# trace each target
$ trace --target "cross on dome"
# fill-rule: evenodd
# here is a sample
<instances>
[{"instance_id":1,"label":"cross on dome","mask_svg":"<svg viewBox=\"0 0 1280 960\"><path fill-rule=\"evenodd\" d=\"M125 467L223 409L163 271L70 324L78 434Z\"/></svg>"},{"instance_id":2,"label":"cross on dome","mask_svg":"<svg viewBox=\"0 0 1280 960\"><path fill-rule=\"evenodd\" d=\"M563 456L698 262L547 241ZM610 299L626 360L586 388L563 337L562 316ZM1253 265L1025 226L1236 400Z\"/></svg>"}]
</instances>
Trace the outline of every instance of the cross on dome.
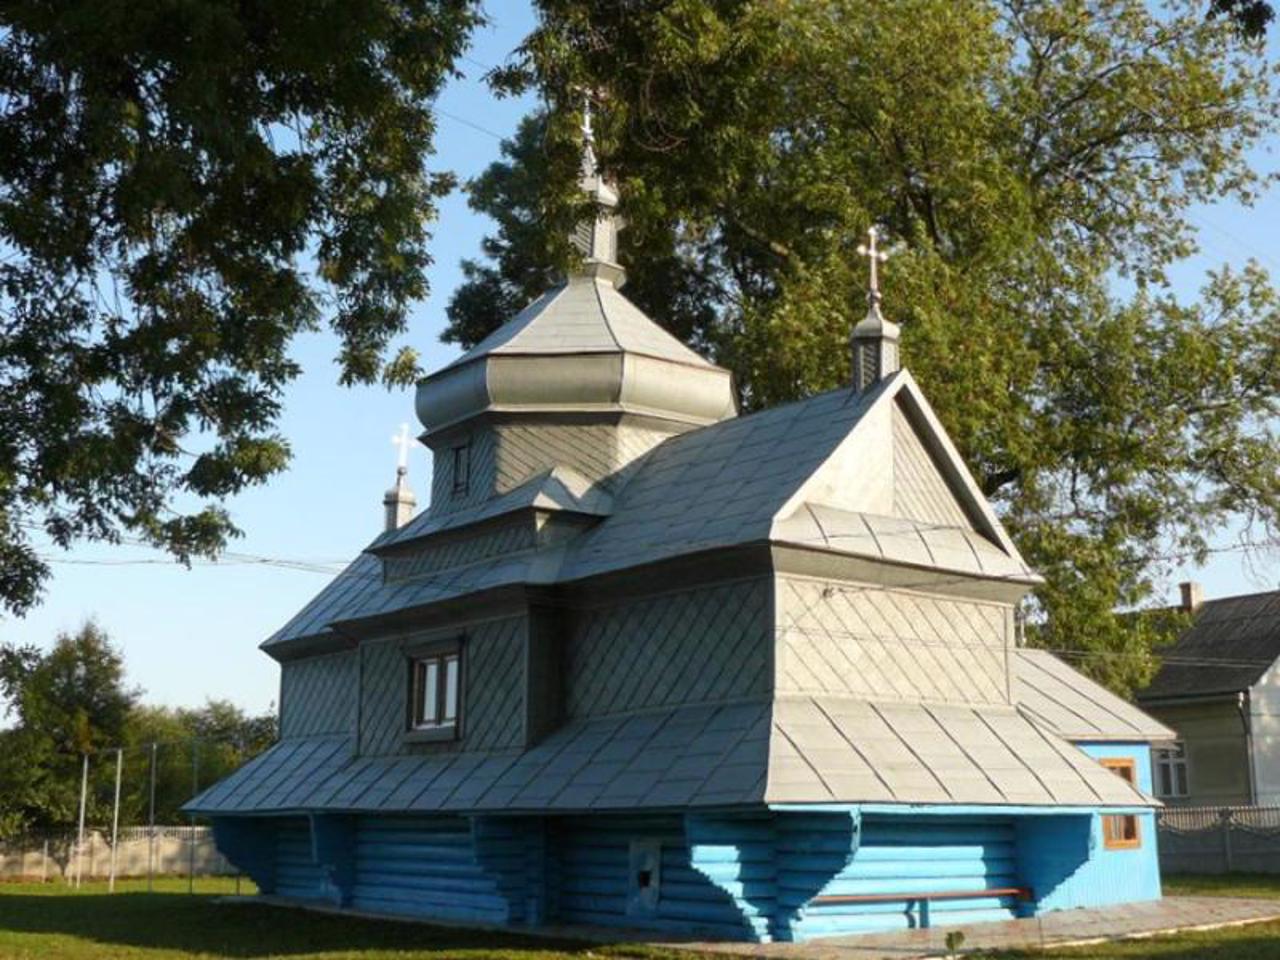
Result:
<instances>
[{"instance_id":1,"label":"cross on dome","mask_svg":"<svg viewBox=\"0 0 1280 960\"><path fill-rule=\"evenodd\" d=\"M615 210L618 204L618 194L600 173L594 148L595 144L591 105L591 94L584 93L581 130L583 142L580 187L596 206L597 212L595 217L578 224L571 239L582 255L585 272L591 275L600 276L620 287L626 278L617 261L617 236L620 226Z\"/></svg>"},{"instance_id":2,"label":"cross on dome","mask_svg":"<svg viewBox=\"0 0 1280 960\"><path fill-rule=\"evenodd\" d=\"M877 243L880 234L873 224L868 229L868 242L857 246L857 253L867 258L869 262L870 276L868 299L869 303L879 303L881 299L878 277L878 265L888 260L890 256L897 252L897 248L886 250L879 249Z\"/></svg>"},{"instance_id":3,"label":"cross on dome","mask_svg":"<svg viewBox=\"0 0 1280 960\"><path fill-rule=\"evenodd\" d=\"M404 475L407 471L408 454L412 443L410 438L409 423L401 423L398 433L391 437L391 443L398 447L397 464L397 475Z\"/></svg>"},{"instance_id":4,"label":"cross on dome","mask_svg":"<svg viewBox=\"0 0 1280 960\"><path fill-rule=\"evenodd\" d=\"M899 250L896 246L886 251L878 247L879 232L873 224L868 230L868 241L857 246L857 253L868 259L870 276L867 298L868 308L865 316L851 332L853 388L859 392L865 391L890 376L899 369L899 331L897 325L885 319L880 311L881 293L879 287L879 266Z\"/></svg>"}]
</instances>

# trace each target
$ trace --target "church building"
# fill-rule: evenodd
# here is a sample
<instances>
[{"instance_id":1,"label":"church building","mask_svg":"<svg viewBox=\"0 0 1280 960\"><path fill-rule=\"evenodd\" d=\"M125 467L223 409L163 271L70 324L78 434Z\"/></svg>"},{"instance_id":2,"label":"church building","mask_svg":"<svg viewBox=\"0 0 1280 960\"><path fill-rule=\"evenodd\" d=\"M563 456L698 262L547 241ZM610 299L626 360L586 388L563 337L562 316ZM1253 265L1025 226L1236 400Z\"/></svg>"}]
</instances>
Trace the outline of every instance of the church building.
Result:
<instances>
[{"instance_id":1,"label":"church building","mask_svg":"<svg viewBox=\"0 0 1280 960\"><path fill-rule=\"evenodd\" d=\"M582 924L652 931L655 937L776 941L994 920L1160 897L1149 745L1173 734L1048 653L1019 647L1014 607L1038 582L977 487L911 374L898 366L898 328L882 316L874 272L868 315L854 330L851 384L795 403L739 416L731 376L666 333L622 295L613 190L599 177L588 141L582 182L602 213L577 232L582 264L480 344L420 383L415 405L434 464L429 507L415 516L403 466L387 498L385 531L261 648L281 665L280 742L190 802L188 810L211 819L220 851L272 898L374 913L508 926Z\"/></svg>"}]
</instances>

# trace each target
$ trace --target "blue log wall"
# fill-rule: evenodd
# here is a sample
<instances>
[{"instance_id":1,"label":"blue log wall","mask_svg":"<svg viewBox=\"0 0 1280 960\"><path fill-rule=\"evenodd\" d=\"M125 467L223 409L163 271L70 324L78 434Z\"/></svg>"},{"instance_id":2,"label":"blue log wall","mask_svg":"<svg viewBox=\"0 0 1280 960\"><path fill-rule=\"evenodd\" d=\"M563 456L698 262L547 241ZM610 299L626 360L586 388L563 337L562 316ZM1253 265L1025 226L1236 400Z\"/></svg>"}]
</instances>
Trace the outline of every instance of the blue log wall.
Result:
<instances>
[{"instance_id":1,"label":"blue log wall","mask_svg":"<svg viewBox=\"0 0 1280 960\"><path fill-rule=\"evenodd\" d=\"M274 829L275 879L274 893L280 896L309 901L330 899L330 891L326 869L315 859L309 821L304 817L291 818L277 818L271 821Z\"/></svg>"},{"instance_id":2,"label":"blue log wall","mask_svg":"<svg viewBox=\"0 0 1280 960\"><path fill-rule=\"evenodd\" d=\"M478 859L470 821L461 817L429 817L425 818L364 816L356 820L354 880L351 902L355 908L372 912L422 916L456 921L504 924L515 919L508 900L498 881Z\"/></svg>"},{"instance_id":3,"label":"blue log wall","mask_svg":"<svg viewBox=\"0 0 1280 960\"><path fill-rule=\"evenodd\" d=\"M652 930L664 933L720 939L752 939L756 930L767 929L768 917L750 916L757 909L712 883L705 874L692 866L682 816L662 817L615 817L567 818L556 823L553 844L557 852L557 863L559 919L564 922ZM660 895L655 912L650 916L628 911L628 898L632 890L631 845L634 840L660 843Z\"/></svg>"},{"instance_id":4,"label":"blue log wall","mask_svg":"<svg viewBox=\"0 0 1280 960\"><path fill-rule=\"evenodd\" d=\"M1037 899L1036 912L1154 900L1162 897L1154 812L1138 814L1141 845L1134 849L1105 849L1101 814L1089 811L1078 816L1021 818L1018 827L1019 858L1026 883L1034 889ZM1140 791L1152 793L1150 749L1146 743L1081 744L1077 745L1089 755L1098 759L1135 759Z\"/></svg>"},{"instance_id":5,"label":"blue log wall","mask_svg":"<svg viewBox=\"0 0 1280 960\"><path fill-rule=\"evenodd\" d=\"M1093 811L1041 813L930 810L866 812L852 808L739 813L561 817L412 817L325 815L269 819L220 818L213 823L220 848L268 893L306 901L323 901L371 912L500 925L559 922L651 930L660 934L729 940L798 941L844 934L1004 920L1023 913L1154 899L1160 895L1153 816L1140 813L1142 846L1134 850L1104 850L1101 815ZM994 896L923 904L915 894L943 891L981 891L999 887L1031 887L1034 904ZM1133 756L1139 761L1139 787L1150 790L1150 762L1145 745L1089 746L1094 757ZM655 865L659 892L647 902L637 895L638 863ZM899 895L888 901L818 905L813 900L820 895Z\"/></svg>"},{"instance_id":6,"label":"blue log wall","mask_svg":"<svg viewBox=\"0 0 1280 960\"><path fill-rule=\"evenodd\" d=\"M910 894L945 891L974 891L1019 885L1015 829L1012 817L869 816L862 819L860 839L841 829L831 813L781 813L780 836L794 838L778 844L779 872L796 879L783 882L789 894L780 905L792 911L789 917L780 917L776 940L799 940L853 933L916 928L927 925L937 926L1012 919L1017 915L1017 899L1008 896L932 902L927 906ZM902 898L884 902L820 905L810 903L815 895L878 895L902 893ZM844 863L832 862L844 851Z\"/></svg>"}]
</instances>

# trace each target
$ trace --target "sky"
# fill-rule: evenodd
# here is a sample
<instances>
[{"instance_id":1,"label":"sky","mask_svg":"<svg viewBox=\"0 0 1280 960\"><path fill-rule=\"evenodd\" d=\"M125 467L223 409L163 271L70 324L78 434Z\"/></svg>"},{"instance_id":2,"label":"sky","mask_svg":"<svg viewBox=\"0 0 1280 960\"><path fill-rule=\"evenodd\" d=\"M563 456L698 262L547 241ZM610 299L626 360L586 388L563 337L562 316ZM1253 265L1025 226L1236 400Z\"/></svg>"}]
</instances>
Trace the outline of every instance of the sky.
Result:
<instances>
[{"instance_id":1,"label":"sky","mask_svg":"<svg viewBox=\"0 0 1280 960\"><path fill-rule=\"evenodd\" d=\"M224 560L187 569L151 550L127 546L83 545L56 554L42 604L22 619L0 618L0 641L49 646L57 635L95 618L124 653L129 680L142 689L144 702L172 706L197 705L210 698L229 700L252 712L266 711L277 701L279 670L257 645L284 623L382 528L382 495L395 479L396 451L391 439L404 422L416 433L412 391L372 387L342 388L336 383L336 340L329 334L315 334L298 341L296 355L306 372L288 391L281 427L295 454L289 471L229 502L235 522L245 531ZM478 31L462 68L467 76L451 84L439 100L438 152L430 165L470 178L497 158L500 138L510 136L533 100L497 100L482 82L485 69L501 62L533 26L533 14L524 0L491 0L487 11L493 23ZM1239 267L1251 256L1280 277L1280 190L1272 189L1250 210L1226 203L1193 211L1202 251L1174 272L1174 288L1190 297L1201 284L1206 270L1228 263ZM461 282L460 258L476 256L490 221L468 210L464 196L457 192L441 203L432 246L431 295L413 311L405 340L420 352L423 368L432 371L458 355L457 347L439 343L449 293ZM1274 588L1280 584L1280 556L1253 556L1231 549L1239 531L1226 529L1218 537L1219 552L1205 568L1177 570L1162 587L1172 602L1180 579L1199 579L1209 598ZM409 480L424 508L429 487L430 457L420 446L410 455ZM1278 139L1257 150L1254 165L1265 171L1276 171ZM1273 35L1271 56L1280 51Z\"/></svg>"}]
</instances>

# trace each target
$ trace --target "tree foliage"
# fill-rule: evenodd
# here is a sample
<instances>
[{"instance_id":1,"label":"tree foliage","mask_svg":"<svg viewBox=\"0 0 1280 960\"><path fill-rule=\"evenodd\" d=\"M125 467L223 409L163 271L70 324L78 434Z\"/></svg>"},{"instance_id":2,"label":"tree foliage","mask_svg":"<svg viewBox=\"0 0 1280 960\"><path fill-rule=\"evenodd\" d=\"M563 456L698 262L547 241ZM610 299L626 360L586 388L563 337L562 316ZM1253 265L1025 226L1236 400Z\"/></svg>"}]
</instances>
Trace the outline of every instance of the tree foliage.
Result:
<instances>
[{"instance_id":1,"label":"tree foliage","mask_svg":"<svg viewBox=\"0 0 1280 960\"><path fill-rule=\"evenodd\" d=\"M0 732L0 835L29 828L43 829L74 824L78 810L82 756L122 742L138 694L125 685L123 660L102 630L90 621L74 634L60 634L47 654L32 646L0 646L0 697L15 726Z\"/></svg>"},{"instance_id":2,"label":"tree foliage","mask_svg":"<svg viewBox=\"0 0 1280 960\"><path fill-rule=\"evenodd\" d=\"M90 621L74 634L60 634L46 653L33 646L0 646L0 705L12 726L0 731L0 838L28 831L69 831L77 825L83 756L90 758L86 816L88 827L104 829L110 826L114 797L116 750L123 749L120 824L145 825L150 814L152 757L155 753L155 822L164 825L185 821L179 809L195 792L225 776L277 740L277 722L273 711L256 717L225 701L210 700L200 708L149 707L138 703L139 692L126 683L124 660L102 629Z\"/></svg>"},{"instance_id":3,"label":"tree foliage","mask_svg":"<svg viewBox=\"0 0 1280 960\"><path fill-rule=\"evenodd\" d=\"M596 120L602 164L623 189L624 259L645 307L734 370L747 408L766 406L835 386L848 378L847 331L862 311L866 268L854 249L872 223L906 246L886 271L886 311L904 326L904 356L1026 556L1048 579L1036 596L1033 637L1046 646L1083 652L1082 665L1121 690L1142 683L1154 667L1149 648L1161 633L1153 618L1114 615L1150 600L1154 583L1176 560L1204 560L1215 532L1231 518L1244 516L1254 537L1273 537L1280 514L1280 446L1274 433L1280 393L1280 303L1256 264L1211 275L1199 300L1181 302L1167 287L1168 269L1196 249L1192 207L1224 198L1248 202L1266 185L1247 156L1276 120L1270 66L1237 22L1184 2L1155 13L1144 0L911 0L890 4L813 0L784 4L729 0L620 4L588 0L540 0L542 22L512 66L494 75L501 89L538 88L557 109L503 148L508 158L543 157L525 174L504 161L479 178L472 202L498 219L498 230L451 305L449 338L472 343L565 260L537 224L557 228L582 205L574 187L578 104L585 89L604 105ZM692 314L662 293L696 290ZM659 257L663 283L651 282L650 252Z\"/></svg>"},{"instance_id":4,"label":"tree foliage","mask_svg":"<svg viewBox=\"0 0 1280 960\"><path fill-rule=\"evenodd\" d=\"M126 531L185 558L215 552L235 530L220 501L284 468L290 451L275 428L284 387L300 372L288 349L297 334L326 324L339 335L342 382L376 380L387 344L404 326L407 306L426 294L428 224L452 177L425 170L435 131L432 104L478 17L474 0L296 0L257 5L218 0L19 0L0 10L0 402L0 605L20 613L34 602L48 569L30 543L35 528L63 547L78 538L114 539Z\"/></svg>"}]
</instances>

